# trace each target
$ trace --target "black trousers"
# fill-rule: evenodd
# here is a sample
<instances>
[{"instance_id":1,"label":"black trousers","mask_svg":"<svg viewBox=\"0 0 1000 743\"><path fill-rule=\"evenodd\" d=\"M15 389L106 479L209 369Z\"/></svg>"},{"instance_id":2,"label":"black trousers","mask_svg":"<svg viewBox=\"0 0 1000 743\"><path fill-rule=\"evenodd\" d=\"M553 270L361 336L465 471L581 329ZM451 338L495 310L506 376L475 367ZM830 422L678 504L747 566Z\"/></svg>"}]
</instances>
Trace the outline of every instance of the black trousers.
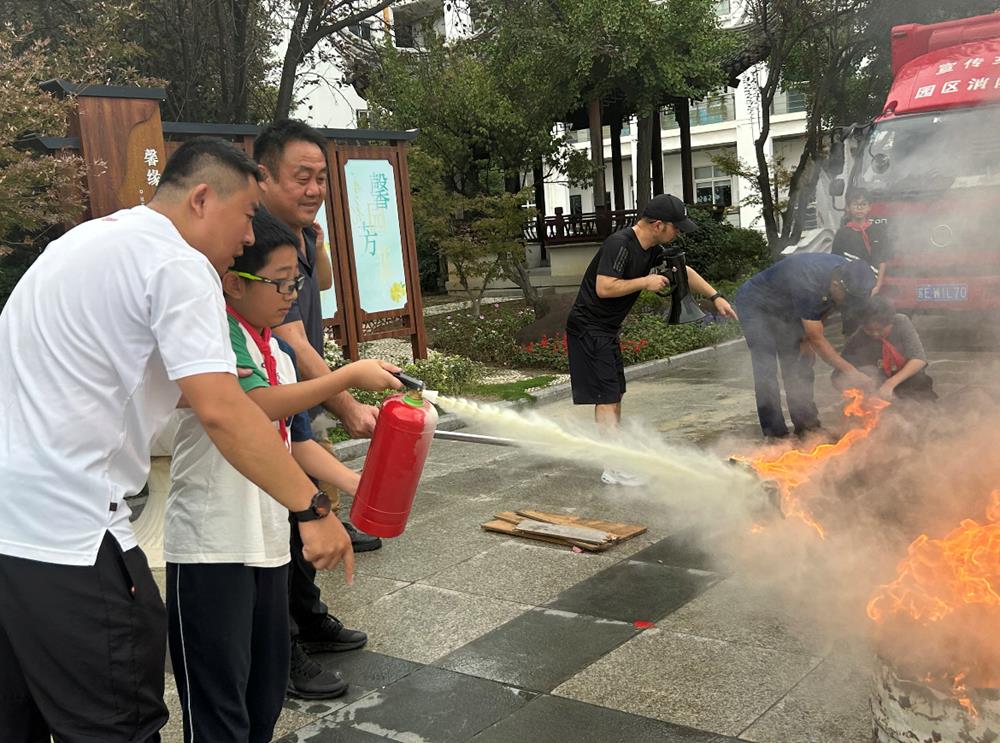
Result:
<instances>
[{"instance_id":1,"label":"black trousers","mask_svg":"<svg viewBox=\"0 0 1000 743\"><path fill-rule=\"evenodd\" d=\"M289 671L290 656L287 605L287 567L256 568L238 564L167 564L167 605L170 655L182 706L185 743L269 743L283 703Z\"/></svg>"},{"instance_id":2,"label":"black trousers","mask_svg":"<svg viewBox=\"0 0 1000 743\"><path fill-rule=\"evenodd\" d=\"M778 375L779 367L784 385L789 414L797 434L802 434L819 427L820 423L814 397L814 379L813 358L801 356L800 343L805 332L800 320L772 317L750 305L738 304L741 325L750 351L758 416L763 435L780 437L788 434L788 429L783 415Z\"/></svg>"},{"instance_id":3,"label":"black trousers","mask_svg":"<svg viewBox=\"0 0 1000 743\"><path fill-rule=\"evenodd\" d=\"M145 557L138 547L124 552L109 532L104 538L94 566L67 566L0 555L0 739L5 743L49 743L50 732L57 743L155 743L160 740L158 732L168 719L163 699L166 632L164 606Z\"/></svg>"},{"instance_id":4,"label":"black trousers","mask_svg":"<svg viewBox=\"0 0 1000 743\"><path fill-rule=\"evenodd\" d=\"M327 616L329 609L321 598L321 590L315 583L316 569L303 555L303 545L298 526L299 522L290 516L291 531L290 544L291 562L289 566L287 591L290 630L293 638L298 636L300 627L310 627L320 622Z\"/></svg>"}]
</instances>

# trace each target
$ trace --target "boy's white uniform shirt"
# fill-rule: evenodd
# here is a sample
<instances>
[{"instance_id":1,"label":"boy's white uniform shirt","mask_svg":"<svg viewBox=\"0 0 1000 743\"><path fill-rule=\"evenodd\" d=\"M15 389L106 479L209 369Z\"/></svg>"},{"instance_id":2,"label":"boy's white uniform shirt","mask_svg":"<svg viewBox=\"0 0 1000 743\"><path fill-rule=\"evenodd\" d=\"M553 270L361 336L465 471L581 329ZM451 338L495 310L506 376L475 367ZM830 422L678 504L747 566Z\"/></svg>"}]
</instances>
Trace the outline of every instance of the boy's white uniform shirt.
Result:
<instances>
[{"instance_id":1,"label":"boy's white uniform shirt","mask_svg":"<svg viewBox=\"0 0 1000 743\"><path fill-rule=\"evenodd\" d=\"M178 411L171 470L172 485L167 503L164 540L164 557L168 563L239 563L252 567L277 567L290 562L288 510L232 467L213 444L192 411ZM254 368L252 376L239 379L246 391L268 384L263 355L245 328L233 317L229 316L230 335L239 368ZM288 384L297 382L293 361L279 347L276 339L271 337L270 347L276 361L279 384Z\"/></svg>"}]
</instances>

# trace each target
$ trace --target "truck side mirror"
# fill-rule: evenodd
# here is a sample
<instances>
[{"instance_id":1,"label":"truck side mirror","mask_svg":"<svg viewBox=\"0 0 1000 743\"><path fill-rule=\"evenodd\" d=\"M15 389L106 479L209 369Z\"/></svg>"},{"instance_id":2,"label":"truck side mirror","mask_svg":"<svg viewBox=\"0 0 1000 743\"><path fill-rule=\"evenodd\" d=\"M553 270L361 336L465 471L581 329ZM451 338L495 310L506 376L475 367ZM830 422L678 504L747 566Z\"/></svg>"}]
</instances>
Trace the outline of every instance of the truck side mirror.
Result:
<instances>
[{"instance_id":1,"label":"truck side mirror","mask_svg":"<svg viewBox=\"0 0 1000 743\"><path fill-rule=\"evenodd\" d=\"M845 191L845 183L843 178L837 177L831 182L829 190L830 195L834 197L840 197L844 195Z\"/></svg>"}]
</instances>

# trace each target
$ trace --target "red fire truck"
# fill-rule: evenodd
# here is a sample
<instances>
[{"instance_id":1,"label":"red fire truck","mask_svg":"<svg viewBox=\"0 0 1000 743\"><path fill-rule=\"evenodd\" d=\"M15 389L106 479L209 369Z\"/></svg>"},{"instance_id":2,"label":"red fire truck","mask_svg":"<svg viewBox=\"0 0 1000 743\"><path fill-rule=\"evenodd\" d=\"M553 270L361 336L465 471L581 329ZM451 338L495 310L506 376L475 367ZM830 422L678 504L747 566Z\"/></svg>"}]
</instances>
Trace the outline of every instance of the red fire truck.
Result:
<instances>
[{"instance_id":1,"label":"red fire truck","mask_svg":"<svg viewBox=\"0 0 1000 743\"><path fill-rule=\"evenodd\" d=\"M1000 307L1000 15L988 15L927 25L910 24L892 28L893 83L882 113L872 124L854 130L857 148L850 176L851 186L869 191L873 200L872 219L885 222L894 257L888 262L883 290L903 312L924 311L994 310Z\"/></svg>"}]
</instances>

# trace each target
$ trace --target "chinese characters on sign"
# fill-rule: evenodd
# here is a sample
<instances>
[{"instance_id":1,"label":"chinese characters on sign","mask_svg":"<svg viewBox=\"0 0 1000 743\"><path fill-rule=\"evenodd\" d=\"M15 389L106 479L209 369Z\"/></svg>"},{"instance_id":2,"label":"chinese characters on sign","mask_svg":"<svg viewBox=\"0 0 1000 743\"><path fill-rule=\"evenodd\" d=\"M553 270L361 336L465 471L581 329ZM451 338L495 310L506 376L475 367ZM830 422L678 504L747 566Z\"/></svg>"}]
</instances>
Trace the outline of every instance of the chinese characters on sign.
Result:
<instances>
[{"instance_id":1,"label":"chinese characters on sign","mask_svg":"<svg viewBox=\"0 0 1000 743\"><path fill-rule=\"evenodd\" d=\"M159 163L159 156L155 148L146 148L144 151L143 161L147 167L146 180L147 184L155 188L159 185L161 175L158 167Z\"/></svg>"},{"instance_id":2,"label":"chinese characters on sign","mask_svg":"<svg viewBox=\"0 0 1000 743\"><path fill-rule=\"evenodd\" d=\"M1000 54L982 52L964 59L942 61L926 70L920 70L919 79L913 95L914 100L956 95L963 93L985 93L989 91L1000 91Z\"/></svg>"},{"instance_id":3,"label":"chinese characters on sign","mask_svg":"<svg viewBox=\"0 0 1000 743\"><path fill-rule=\"evenodd\" d=\"M345 165L346 188L359 295L359 306L369 313L405 308L407 297L401 229L399 221L395 177L392 165L388 160L350 159Z\"/></svg>"}]
</instances>

